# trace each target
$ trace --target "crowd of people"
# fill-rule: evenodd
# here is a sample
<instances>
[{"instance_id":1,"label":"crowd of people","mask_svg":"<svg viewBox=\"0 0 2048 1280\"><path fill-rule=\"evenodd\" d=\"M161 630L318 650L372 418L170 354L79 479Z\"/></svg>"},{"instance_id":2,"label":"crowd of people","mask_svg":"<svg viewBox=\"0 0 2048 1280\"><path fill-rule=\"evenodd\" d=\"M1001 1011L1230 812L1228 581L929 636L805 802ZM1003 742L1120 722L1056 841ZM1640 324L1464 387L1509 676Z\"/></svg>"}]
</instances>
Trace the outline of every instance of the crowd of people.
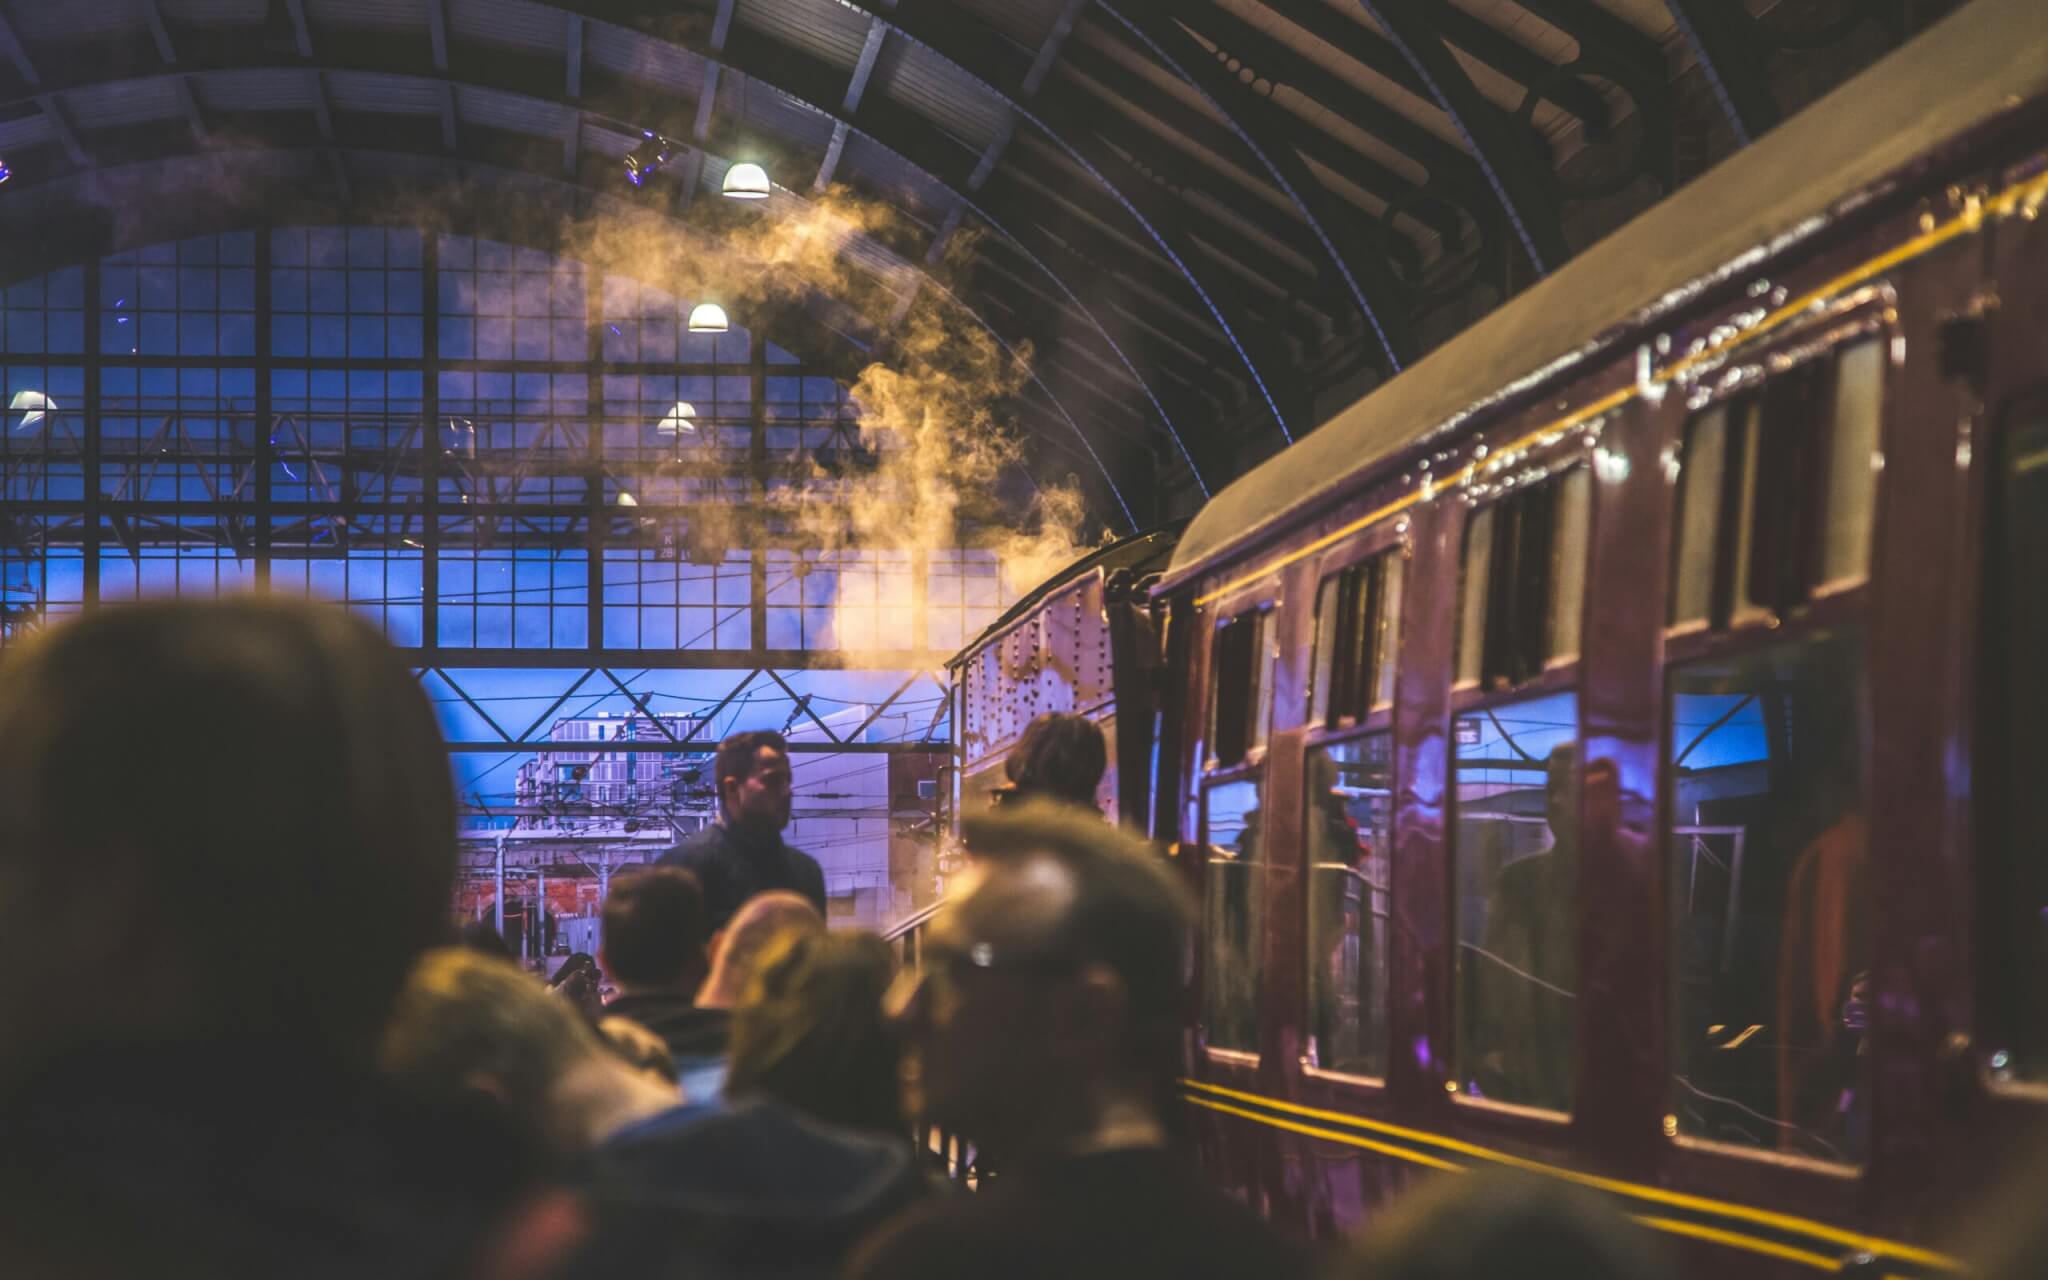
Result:
<instances>
[{"instance_id":1,"label":"crowd of people","mask_svg":"<svg viewBox=\"0 0 2048 1280\"><path fill-rule=\"evenodd\" d=\"M1035 723L999 804L963 823L969 859L908 970L878 937L827 928L819 864L783 841L791 805L788 748L775 734L738 734L717 751L723 821L610 886L599 949L543 980L517 966L492 930L450 927L457 804L430 705L394 650L342 610L250 598L113 609L61 627L9 654L0 675L0 1276L111 1277L938 1277L1659 1277L1655 1245L1601 1203L1559 1185L1451 1177L1404 1205L1360 1245L1318 1258L1207 1182L1179 1143L1184 961L1191 914L1181 884L1147 848L1092 809L1106 760L1100 733L1075 716Z\"/></svg>"}]
</instances>

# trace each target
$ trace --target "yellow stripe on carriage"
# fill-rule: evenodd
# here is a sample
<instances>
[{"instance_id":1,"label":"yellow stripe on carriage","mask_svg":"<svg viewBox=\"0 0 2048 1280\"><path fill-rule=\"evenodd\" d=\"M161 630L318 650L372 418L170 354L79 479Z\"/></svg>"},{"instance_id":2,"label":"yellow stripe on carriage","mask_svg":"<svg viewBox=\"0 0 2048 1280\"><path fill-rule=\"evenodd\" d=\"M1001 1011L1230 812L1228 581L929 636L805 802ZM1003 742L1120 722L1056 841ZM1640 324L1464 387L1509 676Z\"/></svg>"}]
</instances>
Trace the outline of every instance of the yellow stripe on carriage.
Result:
<instances>
[{"instance_id":1,"label":"yellow stripe on carriage","mask_svg":"<svg viewBox=\"0 0 2048 1280\"><path fill-rule=\"evenodd\" d=\"M1940 1269L1960 1270L1962 1263L1955 1258L1911 1244L1864 1235L1820 1222L1752 1207L1584 1173L1486 1148L1428 1131L1412 1129L1359 1116L1313 1108L1190 1079L1180 1081L1185 1088L1352 1128L1361 1128L1504 1166L1555 1177L1599 1190L1806 1235L1854 1249ZM1292 1127L1279 1119L1254 1113L1246 1117L1282 1128ZM1187 1101L1201 1103L1205 1100L1190 1096Z\"/></svg>"}]
</instances>

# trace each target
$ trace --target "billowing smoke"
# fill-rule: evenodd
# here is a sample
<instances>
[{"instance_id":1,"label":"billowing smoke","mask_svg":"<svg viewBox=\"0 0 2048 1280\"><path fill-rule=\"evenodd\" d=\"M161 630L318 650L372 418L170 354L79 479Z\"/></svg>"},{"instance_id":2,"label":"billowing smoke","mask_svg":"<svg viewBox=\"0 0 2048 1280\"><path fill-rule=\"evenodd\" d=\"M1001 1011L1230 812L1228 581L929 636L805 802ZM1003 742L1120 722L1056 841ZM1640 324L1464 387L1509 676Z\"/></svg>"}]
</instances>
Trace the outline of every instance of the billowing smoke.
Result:
<instances>
[{"instance_id":1,"label":"billowing smoke","mask_svg":"<svg viewBox=\"0 0 2048 1280\"><path fill-rule=\"evenodd\" d=\"M828 552L943 551L965 545L988 549L1002 568L1002 603L1010 602L1086 550L1093 540L1079 482L1035 476L1008 410L1030 379L1029 345L1007 349L962 308L873 250L873 244L910 241L896 211L837 189L806 201L779 192L769 206L734 217L715 241L679 236L672 222L622 214L580 219L566 234L564 251L686 298L718 300L739 324L762 324L758 317L795 314L806 301L845 308L847 321L887 335L874 358L849 383L856 418L848 438L805 451L768 486L764 499L770 530L802 547ZM759 525L717 528L715 515L696 508L697 532L721 545L744 547ZM885 578L882 609L899 613L913 607L909 583ZM842 646L857 629L840 628Z\"/></svg>"},{"instance_id":2,"label":"billowing smoke","mask_svg":"<svg viewBox=\"0 0 2048 1280\"><path fill-rule=\"evenodd\" d=\"M725 478L747 472L744 432L699 430L666 475L615 474L623 504L648 510L637 518L653 532L661 505L684 503L688 541L699 547L748 549L770 540L822 552L941 552L960 547L983 548L1001 565L1000 602L1005 607L1100 539L1077 479L1045 474L1045 451L1029 456L1010 412L1031 377L1029 344L1007 349L944 290L923 283L921 238L900 211L838 188L806 198L778 190L767 202L744 205L701 194L687 219L679 220L623 200L598 195L572 214L536 185L529 199L491 183L440 185L418 182L378 194L379 222L546 246L603 274L641 282L687 302L718 301L733 321L795 350L807 362L831 349L855 350L832 332L862 334L874 356L842 369L855 409L852 438L778 460L772 481L747 501L701 502L694 496L723 485L726 499L744 499ZM901 574L885 578L880 610L905 618L916 604L914 588ZM943 283L968 255L972 233L962 231L931 275ZM858 627L839 627L838 647L859 650ZM808 339L788 333L792 321L811 328Z\"/></svg>"}]
</instances>

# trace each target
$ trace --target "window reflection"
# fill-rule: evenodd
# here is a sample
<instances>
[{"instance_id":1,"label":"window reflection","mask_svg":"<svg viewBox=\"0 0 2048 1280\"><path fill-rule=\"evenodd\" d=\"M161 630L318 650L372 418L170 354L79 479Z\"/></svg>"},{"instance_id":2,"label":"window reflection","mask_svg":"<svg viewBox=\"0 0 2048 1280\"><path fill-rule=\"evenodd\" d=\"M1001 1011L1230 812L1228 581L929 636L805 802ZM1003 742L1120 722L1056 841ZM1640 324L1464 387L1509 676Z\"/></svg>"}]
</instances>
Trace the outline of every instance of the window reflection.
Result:
<instances>
[{"instance_id":1,"label":"window reflection","mask_svg":"<svg viewBox=\"0 0 2048 1280\"><path fill-rule=\"evenodd\" d=\"M1255 780L1210 784L1203 793L1205 852L1204 908L1207 949L1204 980L1204 1026L1209 1047L1255 1052L1258 1046L1258 995L1262 973L1264 881L1262 822L1259 785Z\"/></svg>"},{"instance_id":2,"label":"window reflection","mask_svg":"<svg viewBox=\"0 0 2048 1280\"><path fill-rule=\"evenodd\" d=\"M1393 802L1392 735L1379 732L1366 738L1312 750L1307 761L1308 793L1305 818L1309 851L1309 975L1312 1042L1309 1048L1315 1065L1325 1069L1373 1077L1385 1075L1387 1054L1386 1005Z\"/></svg>"},{"instance_id":3,"label":"window reflection","mask_svg":"<svg viewBox=\"0 0 2048 1280\"><path fill-rule=\"evenodd\" d=\"M1454 1071L1459 1088L1469 1096L1561 1111L1571 1109L1575 1039L1578 857L1577 808L1577 694L1564 691L1473 712L1456 717L1456 817L1453 915L1456 940L1457 1033L1454 1040Z\"/></svg>"},{"instance_id":4,"label":"window reflection","mask_svg":"<svg viewBox=\"0 0 2048 1280\"><path fill-rule=\"evenodd\" d=\"M1673 1106L1680 1132L1719 1141L1841 1161L1860 1160L1866 1148L1868 1101L1862 1066L1867 1025L1869 950L1866 833L1862 776L1862 644L1856 632L1822 632L1760 652L1687 665L1672 674L1668 784L1673 806L1669 869L1675 992Z\"/></svg>"}]
</instances>

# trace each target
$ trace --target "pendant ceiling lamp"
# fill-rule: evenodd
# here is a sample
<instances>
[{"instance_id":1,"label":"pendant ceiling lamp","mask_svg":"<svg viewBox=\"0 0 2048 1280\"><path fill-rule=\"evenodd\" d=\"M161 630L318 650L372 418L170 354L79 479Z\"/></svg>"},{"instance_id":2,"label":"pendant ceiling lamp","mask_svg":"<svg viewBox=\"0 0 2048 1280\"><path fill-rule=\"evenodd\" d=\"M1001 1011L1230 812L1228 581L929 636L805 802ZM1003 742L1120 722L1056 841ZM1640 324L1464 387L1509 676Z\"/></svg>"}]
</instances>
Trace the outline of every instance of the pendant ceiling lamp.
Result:
<instances>
[{"instance_id":1,"label":"pendant ceiling lamp","mask_svg":"<svg viewBox=\"0 0 2048 1280\"><path fill-rule=\"evenodd\" d=\"M706 302L695 307L689 317L688 328L691 333L727 333L730 327L726 313L718 304Z\"/></svg>"},{"instance_id":2,"label":"pendant ceiling lamp","mask_svg":"<svg viewBox=\"0 0 2048 1280\"><path fill-rule=\"evenodd\" d=\"M741 162L732 165L726 170L722 185L722 194L728 198L742 200L761 200L769 197L772 189L769 177L761 165L750 162Z\"/></svg>"},{"instance_id":3,"label":"pendant ceiling lamp","mask_svg":"<svg viewBox=\"0 0 2048 1280\"><path fill-rule=\"evenodd\" d=\"M665 433L695 432L697 413L693 405L685 401L678 401L658 423L658 431Z\"/></svg>"},{"instance_id":4,"label":"pendant ceiling lamp","mask_svg":"<svg viewBox=\"0 0 2048 1280\"><path fill-rule=\"evenodd\" d=\"M8 406L10 412L22 415L15 426L15 430L27 430L43 424L48 416L58 411L57 402L38 390L24 389L15 394Z\"/></svg>"}]
</instances>

